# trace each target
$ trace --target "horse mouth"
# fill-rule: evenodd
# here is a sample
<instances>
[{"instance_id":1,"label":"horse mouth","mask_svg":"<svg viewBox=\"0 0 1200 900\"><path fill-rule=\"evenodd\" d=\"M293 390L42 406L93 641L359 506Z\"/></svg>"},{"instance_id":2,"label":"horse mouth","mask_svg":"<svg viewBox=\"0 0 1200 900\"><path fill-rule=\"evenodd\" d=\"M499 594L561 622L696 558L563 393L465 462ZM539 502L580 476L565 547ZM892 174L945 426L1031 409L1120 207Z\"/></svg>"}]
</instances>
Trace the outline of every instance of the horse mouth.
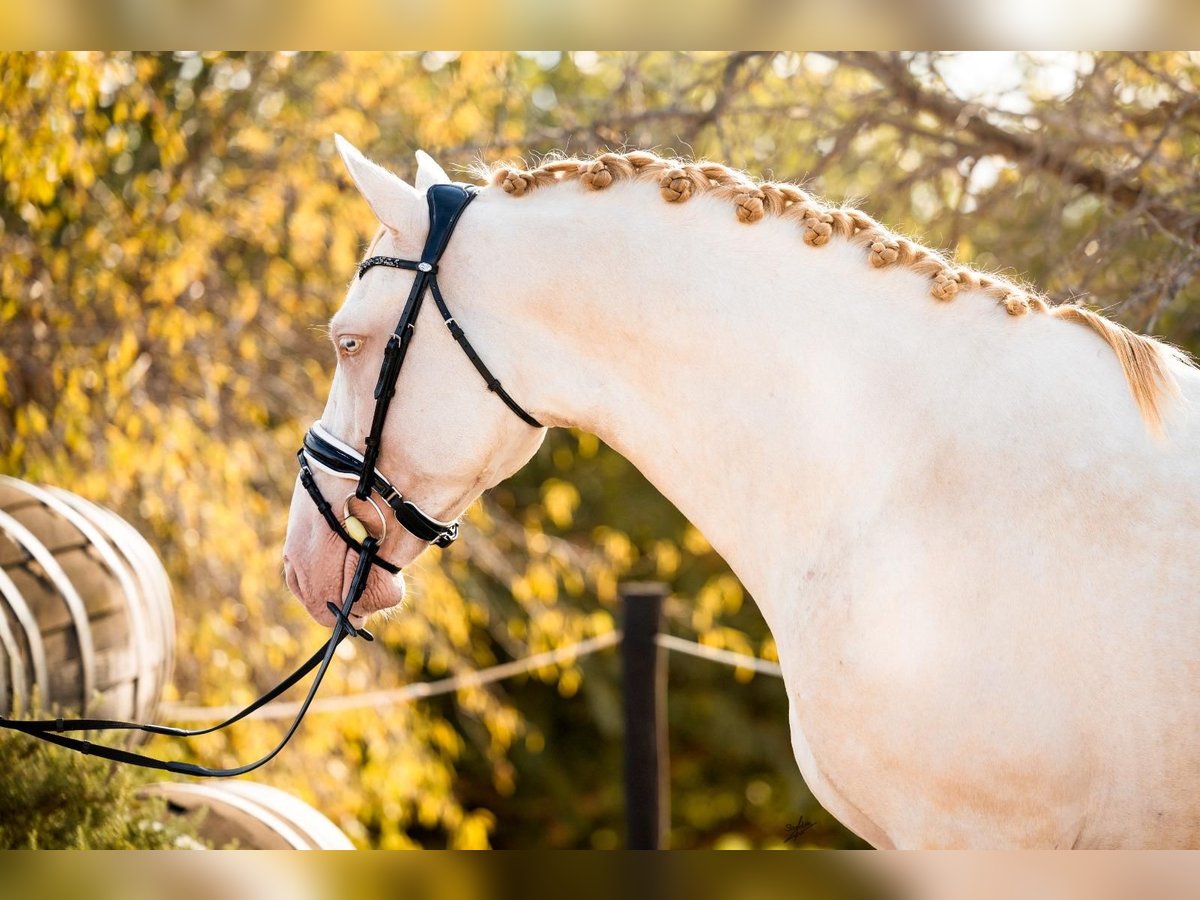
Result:
<instances>
[{"instance_id":1,"label":"horse mouth","mask_svg":"<svg viewBox=\"0 0 1200 900\"><path fill-rule=\"evenodd\" d=\"M318 575L316 579L286 555L284 557L284 578L289 590L300 602L317 623L330 628L337 619L327 605L331 603L340 608L343 604L357 567L358 555L346 548L339 559L316 571ZM362 625L372 614L400 605L404 600L406 591L403 576L390 574L372 566L365 589L348 616L354 626ZM335 572L340 569L341 577L328 579L319 577L319 572Z\"/></svg>"}]
</instances>

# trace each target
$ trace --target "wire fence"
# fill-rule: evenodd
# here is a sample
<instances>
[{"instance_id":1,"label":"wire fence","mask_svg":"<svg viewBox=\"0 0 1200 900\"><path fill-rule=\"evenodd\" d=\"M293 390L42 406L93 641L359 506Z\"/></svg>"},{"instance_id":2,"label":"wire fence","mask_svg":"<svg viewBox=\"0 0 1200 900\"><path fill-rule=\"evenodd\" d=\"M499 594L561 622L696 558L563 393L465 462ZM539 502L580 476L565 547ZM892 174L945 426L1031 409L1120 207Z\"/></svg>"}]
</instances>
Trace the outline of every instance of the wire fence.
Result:
<instances>
[{"instance_id":1,"label":"wire fence","mask_svg":"<svg viewBox=\"0 0 1200 900\"><path fill-rule=\"evenodd\" d=\"M778 662L695 642L664 632L663 604L669 590L664 583L625 583L619 588L623 611L622 628L564 646L475 671L459 672L449 677L390 688L316 699L309 709L313 714L393 706L498 682L548 666L563 665L619 645L624 733L623 760L627 848L652 850L668 844L670 813L669 739L666 709L669 654L678 653L713 663L780 679L783 672ZM222 721L241 709L233 706L211 707L167 704L161 713L167 721L198 724ZM292 719L298 711L297 702L275 701L253 714L260 720Z\"/></svg>"},{"instance_id":2,"label":"wire fence","mask_svg":"<svg viewBox=\"0 0 1200 900\"><path fill-rule=\"evenodd\" d=\"M622 631L613 631L571 644L473 672L468 672L437 680L414 683L397 687L315 699L308 714L326 713L403 704L507 679L545 666L571 662L619 644L623 637ZM749 670L771 677L782 678L782 668L775 662L705 645L668 634L658 634L655 641L662 648L731 667ZM166 703L162 710L163 718L169 722L198 724L219 722L240 711L240 706L198 706ZM293 718L299 709L299 702L278 701L267 705L253 715L257 720L285 720Z\"/></svg>"},{"instance_id":3,"label":"wire fence","mask_svg":"<svg viewBox=\"0 0 1200 900\"><path fill-rule=\"evenodd\" d=\"M783 673L780 663L705 645L668 634L658 634L655 640L660 647L673 651L736 668L747 669L770 677L783 678Z\"/></svg>"}]
</instances>

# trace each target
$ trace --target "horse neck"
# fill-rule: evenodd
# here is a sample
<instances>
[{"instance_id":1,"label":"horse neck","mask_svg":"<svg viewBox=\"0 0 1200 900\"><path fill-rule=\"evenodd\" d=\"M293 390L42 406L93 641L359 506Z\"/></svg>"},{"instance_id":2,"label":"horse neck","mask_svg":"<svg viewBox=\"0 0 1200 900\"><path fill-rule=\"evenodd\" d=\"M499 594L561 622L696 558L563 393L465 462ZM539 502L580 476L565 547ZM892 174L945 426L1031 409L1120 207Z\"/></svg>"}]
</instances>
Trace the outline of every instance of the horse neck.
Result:
<instances>
[{"instance_id":1,"label":"horse neck","mask_svg":"<svg viewBox=\"0 0 1200 900\"><path fill-rule=\"evenodd\" d=\"M524 350L506 363L516 391L543 422L590 430L627 458L704 533L754 595L772 626L772 598L788 595L832 545L851 541L859 522L872 517L898 476L901 451L909 464L947 439L962 393L947 390L946 367L970 369L981 348L947 333L947 313L927 296L927 284L912 273L872 271L858 248L837 240L824 248L808 248L791 222L768 219L750 226L736 223L731 205L699 196L681 205L659 202L648 185L618 185L598 195L566 184L520 199L494 195L481 204L483 227L520 243L505 251L525 274L480 314L495 331L489 342Z\"/></svg>"}]
</instances>

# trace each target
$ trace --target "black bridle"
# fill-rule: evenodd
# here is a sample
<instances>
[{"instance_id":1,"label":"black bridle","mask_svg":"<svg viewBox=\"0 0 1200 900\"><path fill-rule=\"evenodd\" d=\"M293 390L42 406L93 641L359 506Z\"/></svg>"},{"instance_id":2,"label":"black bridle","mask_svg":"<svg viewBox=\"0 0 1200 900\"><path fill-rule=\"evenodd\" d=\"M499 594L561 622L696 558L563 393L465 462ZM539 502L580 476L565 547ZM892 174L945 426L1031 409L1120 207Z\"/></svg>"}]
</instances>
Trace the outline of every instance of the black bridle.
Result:
<instances>
[{"instance_id":1,"label":"black bridle","mask_svg":"<svg viewBox=\"0 0 1200 900\"><path fill-rule=\"evenodd\" d=\"M311 467L357 484L353 496L377 508L372 497L379 495L400 525L422 541L444 547L456 539L460 524L432 518L404 496L377 468L386 416L425 295L430 292L450 332L492 391L518 416L531 427L543 427L508 394L480 358L449 311L437 282L438 263L457 223L477 192L471 185L441 184L430 187L427 193L430 227L419 261L377 256L361 262L356 276L360 279L374 266L409 270L417 273L396 327L389 337L374 394L375 408L362 453L332 435L318 421L306 434L298 456L301 482L327 524L358 556L352 582L340 607L331 601L326 604L335 620L329 640L293 673L235 715L215 725L197 730L96 718L16 720L0 716L0 728L18 731L49 743L116 762L192 776L225 777L249 773L273 759L293 737L314 698L339 644L348 636L373 641L371 633L350 623L353 608L365 591L372 566L395 575L401 568L377 555L386 535L386 520L380 512L383 530L379 537L369 536L361 522L349 512L349 496L343 505L341 519L317 486ZM288 730L272 751L255 761L238 767L211 768L180 761L166 760L69 736L72 731L120 730L178 737L194 737L213 733L239 722L295 685L316 668L314 679Z\"/></svg>"},{"instance_id":2,"label":"black bridle","mask_svg":"<svg viewBox=\"0 0 1200 900\"><path fill-rule=\"evenodd\" d=\"M457 538L460 523L436 520L406 498L377 467L385 421L426 293L430 293L450 332L491 390L521 419L536 429L543 426L511 397L479 357L448 308L437 281L438 263L459 219L477 193L471 185L441 184L430 187L427 194L430 224L427 239L418 261L376 255L361 262L357 275L360 280L371 268L384 267L408 270L416 273L397 325L389 336L374 393L375 405L369 434L365 437L363 453L333 437L319 421L307 433L298 456L301 481L328 525L348 544L357 550L358 540L345 529L352 519L345 504L341 520L317 488L311 465L337 477L356 480L355 498L370 503L376 493L389 508L400 525L419 539L444 548ZM375 564L394 574L399 568L380 558ZM379 515L386 531L386 519Z\"/></svg>"}]
</instances>

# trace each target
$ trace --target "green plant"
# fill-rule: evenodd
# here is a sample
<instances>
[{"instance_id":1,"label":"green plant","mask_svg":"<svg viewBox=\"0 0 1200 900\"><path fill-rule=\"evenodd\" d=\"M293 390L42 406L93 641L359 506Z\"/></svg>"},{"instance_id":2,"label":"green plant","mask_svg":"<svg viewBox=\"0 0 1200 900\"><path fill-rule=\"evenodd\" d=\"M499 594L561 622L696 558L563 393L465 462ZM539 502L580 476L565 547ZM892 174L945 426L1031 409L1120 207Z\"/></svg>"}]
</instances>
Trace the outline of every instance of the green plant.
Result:
<instances>
[{"instance_id":1,"label":"green plant","mask_svg":"<svg viewBox=\"0 0 1200 900\"><path fill-rule=\"evenodd\" d=\"M139 772L92 757L83 756L15 734L0 735L0 849L147 849L200 848L206 846L194 833L199 820L169 814L163 799L139 796L139 787L148 780Z\"/></svg>"}]
</instances>

